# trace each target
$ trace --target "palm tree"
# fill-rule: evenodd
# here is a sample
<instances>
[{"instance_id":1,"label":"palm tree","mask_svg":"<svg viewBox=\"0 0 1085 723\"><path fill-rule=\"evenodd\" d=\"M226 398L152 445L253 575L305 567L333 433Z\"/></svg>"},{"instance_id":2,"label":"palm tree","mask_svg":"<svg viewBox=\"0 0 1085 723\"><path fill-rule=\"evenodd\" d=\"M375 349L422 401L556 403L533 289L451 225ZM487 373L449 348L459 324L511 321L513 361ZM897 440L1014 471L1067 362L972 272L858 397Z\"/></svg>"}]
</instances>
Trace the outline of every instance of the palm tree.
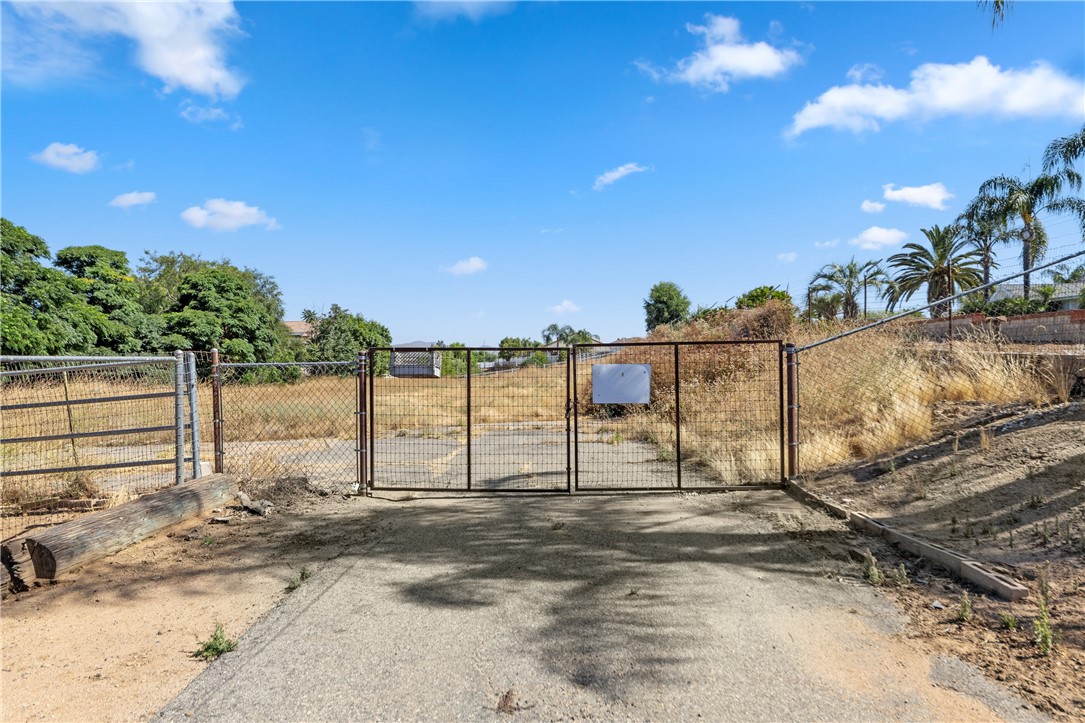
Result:
<instances>
[{"instance_id":1,"label":"palm tree","mask_svg":"<svg viewBox=\"0 0 1085 723\"><path fill-rule=\"evenodd\" d=\"M1043 173L1048 174L1064 174L1070 187L1075 190L1080 190L1082 185L1082 178L1074 166L1085 157L1085 125L1083 125L1081 131L1053 141L1048 145L1043 157Z\"/></svg>"},{"instance_id":2,"label":"palm tree","mask_svg":"<svg viewBox=\"0 0 1085 723\"><path fill-rule=\"evenodd\" d=\"M955 223L977 252L982 272L983 286L991 282L991 271L999 266L995 256L995 245L1015 240L1015 236L1007 227L1005 221L999 218L993 212L991 199L977 198L957 219ZM992 292L992 288L984 288L983 293L984 304L989 302Z\"/></svg>"},{"instance_id":3,"label":"palm tree","mask_svg":"<svg viewBox=\"0 0 1085 723\"><path fill-rule=\"evenodd\" d=\"M977 4L981 10L986 11L990 6L992 17L992 29L1003 24L1005 20L1005 14L1010 4L1011 0L977 0Z\"/></svg>"},{"instance_id":4,"label":"palm tree","mask_svg":"<svg viewBox=\"0 0 1085 723\"><path fill-rule=\"evenodd\" d=\"M1009 176L997 176L987 180L980 186L978 195L969 206L970 211L985 215L994 222L1008 223L1013 217L1021 220L1023 227L1016 232L1022 243L1022 267L1025 272L1023 279L1023 296L1027 301L1030 296L1030 271L1036 260L1042 258L1047 246L1047 231L1038 215L1041 211L1061 212L1065 200L1062 195L1064 176L1044 174L1028 182ZM1081 220L1085 224L1085 214Z\"/></svg>"},{"instance_id":5,"label":"palm tree","mask_svg":"<svg viewBox=\"0 0 1085 723\"><path fill-rule=\"evenodd\" d=\"M811 318L815 317L821 320L828 320L835 319L840 313L843 303L843 294L838 292L834 293L821 293L810 297L808 313Z\"/></svg>"},{"instance_id":6,"label":"palm tree","mask_svg":"<svg viewBox=\"0 0 1085 723\"><path fill-rule=\"evenodd\" d=\"M1072 267L1068 264L1064 263L1042 272L1055 284L1073 283L1081 281L1085 281L1085 263Z\"/></svg>"},{"instance_id":7,"label":"palm tree","mask_svg":"<svg viewBox=\"0 0 1085 723\"><path fill-rule=\"evenodd\" d=\"M862 314L866 314L867 287L879 288L886 283L886 276L878 261L870 261L860 264L853 257L846 265L835 263L827 264L815 274L810 283L809 290L812 294L830 293L839 292L841 296L841 306L845 320L857 319L860 314L859 293L863 294Z\"/></svg>"},{"instance_id":8,"label":"palm tree","mask_svg":"<svg viewBox=\"0 0 1085 723\"><path fill-rule=\"evenodd\" d=\"M891 309L901 302L907 300L925 284L927 291L927 301L931 306L931 317L944 316L952 310L952 302L942 300L952 296L959 290L963 291L978 286L981 280L981 270L977 250L968 248L971 242L962 236L959 228L952 225L942 229L936 225L928 229L920 229L930 243L929 247L914 243L905 244L903 252L896 254L888 259L889 267L898 270L887 295Z\"/></svg>"}]
</instances>

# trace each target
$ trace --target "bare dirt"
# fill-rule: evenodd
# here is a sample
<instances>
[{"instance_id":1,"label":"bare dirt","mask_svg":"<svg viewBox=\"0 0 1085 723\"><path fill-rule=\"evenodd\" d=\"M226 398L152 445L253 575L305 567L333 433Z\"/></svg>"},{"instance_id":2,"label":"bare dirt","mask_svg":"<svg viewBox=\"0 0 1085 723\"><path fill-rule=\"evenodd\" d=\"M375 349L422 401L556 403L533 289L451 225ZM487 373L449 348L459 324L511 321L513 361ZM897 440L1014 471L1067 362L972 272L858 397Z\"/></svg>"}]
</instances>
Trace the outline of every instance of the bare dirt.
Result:
<instances>
[{"instance_id":1,"label":"bare dirt","mask_svg":"<svg viewBox=\"0 0 1085 723\"><path fill-rule=\"evenodd\" d=\"M1085 404L1077 402L1040 410L1028 410L982 425L971 423L977 410L946 408L940 414L945 437L931 444L915 447L873 463L821 475L803 482L812 492L899 528L979 559L1030 587L1030 597L1012 604L984 595L981 590L953 581L919 561L902 556L887 546L876 546L875 553L888 579L890 571L903 562L914 583L906 587L888 586L913 619L910 633L935 649L972 662L1046 712L1058 716L1081 717L1085 711ZM1038 647L1036 624L1040 617L1041 579L1049 584L1049 617L1054 630L1054 649L1046 655ZM958 619L962 593L968 591L975 614L969 622Z\"/></svg>"},{"instance_id":2,"label":"bare dirt","mask_svg":"<svg viewBox=\"0 0 1085 723\"><path fill-rule=\"evenodd\" d=\"M351 524L351 535L337 535L330 524L317 538L307 532L307 520L314 514L331 520L346 514L356 521L359 511L355 499L275 490L269 496L280 504L270 517L258 517L230 507L217 514L230 519L225 525L199 520L183 524L122 552L63 576L59 581L4 598L0 615L3 637L0 697L2 720L144 720L150 718L208 665L192 656L201 641L207 640L220 622L229 638L236 638L288 593L288 585L305 568L314 569L359 542L359 528L367 535L368 525Z\"/></svg>"},{"instance_id":3,"label":"bare dirt","mask_svg":"<svg viewBox=\"0 0 1085 723\"><path fill-rule=\"evenodd\" d=\"M1039 709L1056 717L1079 718L1085 705L1085 409L1080 402L1039 412L1024 412L981 428L961 421L977 415L943 411L947 438L880 461L805 481L814 490L931 540L963 550L1028 584L1034 593L1020 603L1001 602L877 541L840 530L838 522L811 511L795 517L749 504L746 513L765 517L809 554L838 561L832 574L847 584L866 585L855 551L870 547L886 575L903 564L909 579L906 587L887 581L882 590L908 614L909 626L896 634L906 646L974 663ZM288 486L261 491L279 505L266 519L227 508L228 525L190 522L49 584L4 599L0 616L3 634L0 714L4 720L130 720L151 718L208 665L191 655L221 622L228 637L236 638L287 595L289 583L305 568L314 569L380 535L379 516L364 500ZM1050 613L1055 633L1055 649L1046 656L1035 645L1040 574L1051 584ZM968 591L974 611L970 622L957 619L961 595ZM1013 615L1017 628L1004 628L999 615Z\"/></svg>"}]
</instances>

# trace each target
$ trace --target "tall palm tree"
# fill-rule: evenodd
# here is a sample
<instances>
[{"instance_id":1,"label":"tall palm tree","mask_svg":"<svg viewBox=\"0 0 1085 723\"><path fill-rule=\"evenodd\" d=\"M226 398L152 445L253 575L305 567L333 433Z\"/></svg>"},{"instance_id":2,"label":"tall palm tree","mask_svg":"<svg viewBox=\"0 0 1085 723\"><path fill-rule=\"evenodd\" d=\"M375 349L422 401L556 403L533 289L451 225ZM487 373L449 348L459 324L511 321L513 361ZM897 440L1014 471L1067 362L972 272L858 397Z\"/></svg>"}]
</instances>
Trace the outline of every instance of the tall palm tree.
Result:
<instances>
[{"instance_id":1,"label":"tall palm tree","mask_svg":"<svg viewBox=\"0 0 1085 723\"><path fill-rule=\"evenodd\" d=\"M1076 164L1085 158L1085 124L1079 132L1055 140L1050 143L1045 151L1043 158L1043 173L1055 175L1063 173L1069 185L1073 190L1080 190L1082 186L1082 176L1076 169Z\"/></svg>"},{"instance_id":2,"label":"tall palm tree","mask_svg":"<svg viewBox=\"0 0 1085 723\"><path fill-rule=\"evenodd\" d=\"M980 186L978 194L968 208L972 211L987 214L990 219L1006 223L1013 219L1019 219L1023 227L1016 232L1022 243L1022 267L1025 272L1023 279L1023 296L1028 301L1030 294L1030 272L1036 260L1042 258L1047 246L1047 231L1039 216L1040 212L1060 213L1073 210L1075 199L1067 199L1061 194L1067 179L1064 173L1053 175L1045 174L1026 182L1016 177L1001 175L989 179ZM1085 231L1085 202L1080 211L1082 224Z\"/></svg>"},{"instance_id":3,"label":"tall palm tree","mask_svg":"<svg viewBox=\"0 0 1085 723\"><path fill-rule=\"evenodd\" d=\"M953 302L941 301L962 291L979 286L981 279L981 270L977 250L969 248L971 242L962 236L959 228L953 225L943 228L936 225L928 229L920 229L929 242L929 247L915 243L905 244L903 252L891 256L888 260L889 267L897 270L887 294L891 309L901 302L907 300L924 285L927 290L927 301L931 306L931 317L947 315L951 310Z\"/></svg>"},{"instance_id":4,"label":"tall palm tree","mask_svg":"<svg viewBox=\"0 0 1085 723\"><path fill-rule=\"evenodd\" d=\"M1012 241L1017 238L1007 227L1005 221L993 213L991 200L985 197L976 199L955 221L964 236L978 253L978 258L982 271L982 281L985 286L991 282L991 270L999 267L995 256L995 246ZM985 288L983 292L984 303L989 302L992 292L992 288Z\"/></svg>"},{"instance_id":5,"label":"tall palm tree","mask_svg":"<svg viewBox=\"0 0 1085 723\"><path fill-rule=\"evenodd\" d=\"M853 257L848 263L843 265L836 263L827 264L815 274L810 283L809 291L814 294L839 292L841 296L841 306L845 320L857 319L860 314L859 294L863 295L862 312L866 312L866 293L868 287L880 288L885 283L887 278L878 261L870 261L860 264Z\"/></svg>"}]
</instances>

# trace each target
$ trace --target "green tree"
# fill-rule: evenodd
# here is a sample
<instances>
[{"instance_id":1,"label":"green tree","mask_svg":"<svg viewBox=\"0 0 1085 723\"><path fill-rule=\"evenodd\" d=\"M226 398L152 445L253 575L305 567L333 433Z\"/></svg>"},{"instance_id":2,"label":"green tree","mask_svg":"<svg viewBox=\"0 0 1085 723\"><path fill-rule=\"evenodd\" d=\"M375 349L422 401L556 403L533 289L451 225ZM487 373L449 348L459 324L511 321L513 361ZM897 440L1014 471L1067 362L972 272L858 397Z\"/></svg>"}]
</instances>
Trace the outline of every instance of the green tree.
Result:
<instances>
[{"instance_id":1,"label":"green tree","mask_svg":"<svg viewBox=\"0 0 1085 723\"><path fill-rule=\"evenodd\" d=\"M736 304L736 308L743 309L748 309L760 307L770 300L774 299L793 305L792 299L789 293L774 286L763 285L750 290L738 297Z\"/></svg>"},{"instance_id":2,"label":"green tree","mask_svg":"<svg viewBox=\"0 0 1085 723\"><path fill-rule=\"evenodd\" d=\"M139 291L125 253L98 245L66 247L57 252L55 265L71 274L75 288L83 294L88 304L102 312L106 318L96 321L95 331L98 350L126 354L131 354L162 349L164 324L161 318L145 313L138 299Z\"/></svg>"},{"instance_id":3,"label":"green tree","mask_svg":"<svg viewBox=\"0 0 1085 723\"><path fill-rule=\"evenodd\" d=\"M4 218L0 222L0 347L4 354L35 355L88 353L98 344L95 328L108 321L104 314L88 305L84 297L75 290L71 276L62 271L45 265L52 258L43 239Z\"/></svg>"},{"instance_id":4,"label":"green tree","mask_svg":"<svg viewBox=\"0 0 1085 723\"><path fill-rule=\"evenodd\" d=\"M936 225L928 229L920 229L929 242L929 247L914 243L905 244L904 251L888 258L888 267L897 270L887 295L891 309L901 302L906 301L920 288L927 287L927 304L932 304L931 317L943 316L951 312L952 302L940 301L956 294L958 290L963 291L981 285L981 271L977 251L971 245L968 239L961 236L960 229L953 225L943 228Z\"/></svg>"},{"instance_id":5,"label":"green tree","mask_svg":"<svg viewBox=\"0 0 1085 723\"><path fill-rule=\"evenodd\" d=\"M979 199L970 205L957 219L955 223L960 228L963 235L976 250L982 271L982 282L985 286L991 282L991 271L999 266L995 254L997 245L1017 240L1015 234L1008 229L1005 219L993 212L991 199ZM981 294L985 302L989 301L993 290L986 287Z\"/></svg>"},{"instance_id":6,"label":"green tree","mask_svg":"<svg viewBox=\"0 0 1085 723\"><path fill-rule=\"evenodd\" d=\"M688 318L690 307L690 301L679 286L672 282L662 281L653 286L648 297L643 303L645 312L646 328L649 332L663 324L673 324L684 321Z\"/></svg>"},{"instance_id":7,"label":"green tree","mask_svg":"<svg viewBox=\"0 0 1085 723\"><path fill-rule=\"evenodd\" d=\"M183 275L179 285L175 311L163 314L168 332L188 341L187 349L203 350L218 347L233 362L273 361L283 332L281 321L272 317L254 294L255 289L251 279L234 269L219 267L203 269Z\"/></svg>"},{"instance_id":8,"label":"green tree","mask_svg":"<svg viewBox=\"0 0 1085 723\"><path fill-rule=\"evenodd\" d=\"M825 292L811 296L808 310L808 314L811 319L816 318L819 320L830 320L835 319L841 312L843 304L843 294L839 292L830 293Z\"/></svg>"},{"instance_id":9,"label":"green tree","mask_svg":"<svg viewBox=\"0 0 1085 723\"><path fill-rule=\"evenodd\" d=\"M1042 213L1069 214L1077 217L1083 236L1085 236L1085 200L1075 196L1064 196L1064 189L1081 190L1081 176L1070 167L1041 175L1029 181L1006 175L995 176L981 184L977 196L969 206L969 212L983 214L1005 224L1012 220L1020 220L1022 226L1016 233L1022 243L1023 297L1029 300L1031 284L1030 273L1035 261L1041 259L1046 250L1048 237L1045 226L1040 217Z\"/></svg>"},{"instance_id":10,"label":"green tree","mask_svg":"<svg viewBox=\"0 0 1085 723\"><path fill-rule=\"evenodd\" d=\"M273 277L251 268L239 268L226 259L214 261L181 252L157 254L145 250L144 256L136 270L135 278L139 292L139 301L147 313L156 314L176 309L179 305L181 283L185 276L206 270L219 269L234 272L243 278L251 287L254 298L273 319L281 320L283 316L281 292Z\"/></svg>"},{"instance_id":11,"label":"green tree","mask_svg":"<svg viewBox=\"0 0 1085 723\"><path fill-rule=\"evenodd\" d=\"M332 304L329 311L323 314L308 310L303 311L302 318L313 326L313 335L307 346L307 355L311 360L328 361L350 361L371 347L387 347L391 345L392 337L387 327L375 321L366 319L363 315L350 313L348 309ZM374 363L374 373L380 376L388 373L389 360L387 353L377 354Z\"/></svg>"},{"instance_id":12,"label":"green tree","mask_svg":"<svg viewBox=\"0 0 1085 723\"><path fill-rule=\"evenodd\" d=\"M1066 179L1069 186L1076 190L1080 190L1082 186L1082 178L1076 167L1078 163L1085 159L1085 124L1080 131L1052 141L1045 150L1043 158L1043 173L1051 175L1061 175Z\"/></svg>"},{"instance_id":13,"label":"green tree","mask_svg":"<svg viewBox=\"0 0 1085 723\"><path fill-rule=\"evenodd\" d=\"M1072 267L1068 263L1064 263L1043 271L1044 275L1048 277L1052 283L1059 284L1080 282L1085 280L1085 263Z\"/></svg>"},{"instance_id":14,"label":"green tree","mask_svg":"<svg viewBox=\"0 0 1085 723\"><path fill-rule=\"evenodd\" d=\"M868 288L878 289L885 285L887 278L878 261L869 261L859 264L854 257L847 264L831 263L824 266L814 275L810 283L809 290L812 294L831 294L839 293L841 297L841 307L844 319L849 320L858 318L861 312L866 315Z\"/></svg>"},{"instance_id":15,"label":"green tree","mask_svg":"<svg viewBox=\"0 0 1085 723\"><path fill-rule=\"evenodd\" d=\"M499 345L503 350L498 355L500 359L508 361L514 357L522 355L522 352L512 351L508 349L525 348L534 348L540 346L539 342L529 338L509 337L505 337L500 341Z\"/></svg>"}]
</instances>

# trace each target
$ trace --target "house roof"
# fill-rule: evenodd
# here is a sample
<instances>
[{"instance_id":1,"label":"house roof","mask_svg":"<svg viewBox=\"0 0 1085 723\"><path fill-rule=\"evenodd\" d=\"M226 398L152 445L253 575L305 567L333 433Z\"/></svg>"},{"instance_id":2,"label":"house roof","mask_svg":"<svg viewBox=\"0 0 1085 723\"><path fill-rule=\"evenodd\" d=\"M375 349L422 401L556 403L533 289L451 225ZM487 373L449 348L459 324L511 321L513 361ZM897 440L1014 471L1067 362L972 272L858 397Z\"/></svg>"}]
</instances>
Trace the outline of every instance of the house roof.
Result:
<instances>
[{"instance_id":1,"label":"house roof","mask_svg":"<svg viewBox=\"0 0 1085 723\"><path fill-rule=\"evenodd\" d=\"M307 337L312 335L314 330L311 324L305 321L284 321L284 323L291 335Z\"/></svg>"},{"instance_id":2,"label":"house roof","mask_svg":"<svg viewBox=\"0 0 1085 723\"><path fill-rule=\"evenodd\" d=\"M404 348L416 348L427 349L434 346L434 342L418 341L395 344L391 346L396 349Z\"/></svg>"},{"instance_id":3,"label":"house roof","mask_svg":"<svg viewBox=\"0 0 1085 723\"><path fill-rule=\"evenodd\" d=\"M1076 299L1085 287L1085 281L1054 284L1034 281L1031 285L1031 294L1034 298L1038 298L1037 289L1042 286L1052 286L1056 289L1051 299L1057 301ZM1007 284L998 284L991 298L995 300L1010 298L1018 298L1023 296L1024 290L1023 284Z\"/></svg>"}]
</instances>

